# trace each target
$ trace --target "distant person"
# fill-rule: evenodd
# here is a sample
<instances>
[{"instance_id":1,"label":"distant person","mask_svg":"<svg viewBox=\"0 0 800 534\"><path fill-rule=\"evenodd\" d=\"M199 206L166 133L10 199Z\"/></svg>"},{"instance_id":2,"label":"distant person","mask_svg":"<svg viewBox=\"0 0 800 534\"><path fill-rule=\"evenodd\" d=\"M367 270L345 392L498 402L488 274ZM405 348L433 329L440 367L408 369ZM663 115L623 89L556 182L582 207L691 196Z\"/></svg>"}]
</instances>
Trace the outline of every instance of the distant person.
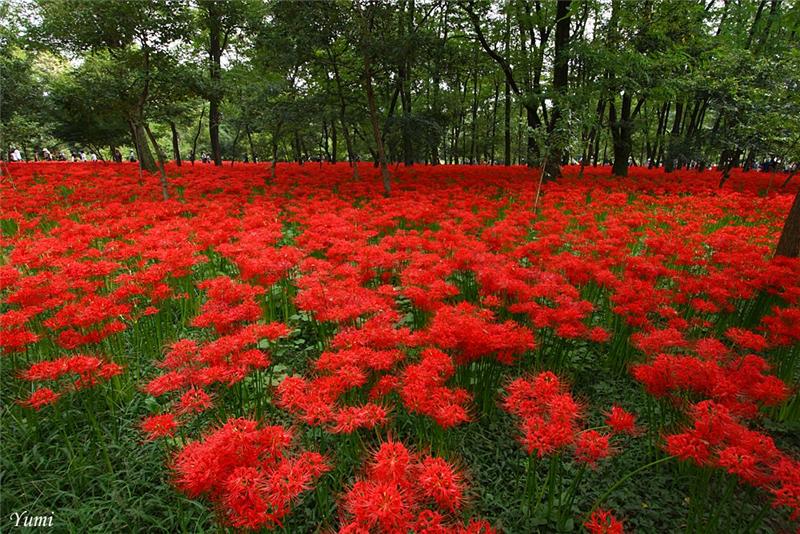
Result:
<instances>
[{"instance_id":1,"label":"distant person","mask_svg":"<svg viewBox=\"0 0 800 534\"><path fill-rule=\"evenodd\" d=\"M115 148L113 153L112 155L113 161L117 163L121 163L122 161L122 156L121 152L117 149Z\"/></svg>"},{"instance_id":2,"label":"distant person","mask_svg":"<svg viewBox=\"0 0 800 534\"><path fill-rule=\"evenodd\" d=\"M10 160L13 162L21 162L22 160L22 156L18 148L12 147L12 151L11 153Z\"/></svg>"},{"instance_id":3,"label":"distant person","mask_svg":"<svg viewBox=\"0 0 800 534\"><path fill-rule=\"evenodd\" d=\"M92 162L97 162L98 158L96 153L92 152L90 158Z\"/></svg>"},{"instance_id":4,"label":"distant person","mask_svg":"<svg viewBox=\"0 0 800 534\"><path fill-rule=\"evenodd\" d=\"M49 150L45 147L42 150L42 155L44 160L47 161L52 161L52 155Z\"/></svg>"},{"instance_id":5,"label":"distant person","mask_svg":"<svg viewBox=\"0 0 800 534\"><path fill-rule=\"evenodd\" d=\"M85 153L84 150L80 150L79 154L80 158L80 161L84 162L87 161L87 158Z\"/></svg>"},{"instance_id":6,"label":"distant person","mask_svg":"<svg viewBox=\"0 0 800 534\"><path fill-rule=\"evenodd\" d=\"M67 161L67 158L64 152L62 151L60 151L58 157L58 161Z\"/></svg>"},{"instance_id":7,"label":"distant person","mask_svg":"<svg viewBox=\"0 0 800 534\"><path fill-rule=\"evenodd\" d=\"M130 150L128 158L129 163L130 162L136 162L136 158L133 150Z\"/></svg>"}]
</instances>

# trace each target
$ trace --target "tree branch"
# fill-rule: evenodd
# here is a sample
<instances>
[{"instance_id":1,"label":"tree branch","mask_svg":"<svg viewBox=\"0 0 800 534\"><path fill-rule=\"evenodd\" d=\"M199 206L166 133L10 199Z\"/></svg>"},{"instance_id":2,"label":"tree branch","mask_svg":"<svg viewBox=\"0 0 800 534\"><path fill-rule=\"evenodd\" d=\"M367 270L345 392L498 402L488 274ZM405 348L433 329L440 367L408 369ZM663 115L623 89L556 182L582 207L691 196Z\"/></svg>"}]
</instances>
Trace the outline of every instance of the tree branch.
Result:
<instances>
[{"instance_id":1,"label":"tree branch","mask_svg":"<svg viewBox=\"0 0 800 534\"><path fill-rule=\"evenodd\" d=\"M507 60L494 50L488 42L480 27L480 21L473 9L471 0L467 2L461 1L457 2L464 10L472 22L473 28L482 46L486 52L502 69L508 82L510 87L517 96L522 96L518 86L514 78L512 69Z\"/></svg>"}]
</instances>

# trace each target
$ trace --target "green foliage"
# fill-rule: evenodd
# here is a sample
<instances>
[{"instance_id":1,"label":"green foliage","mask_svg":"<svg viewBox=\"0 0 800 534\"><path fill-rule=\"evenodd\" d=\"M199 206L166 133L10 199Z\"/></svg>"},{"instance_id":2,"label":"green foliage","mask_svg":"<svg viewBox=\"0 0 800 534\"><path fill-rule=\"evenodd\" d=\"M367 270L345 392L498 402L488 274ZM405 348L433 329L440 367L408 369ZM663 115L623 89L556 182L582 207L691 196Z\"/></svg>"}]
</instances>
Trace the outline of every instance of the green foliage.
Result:
<instances>
[{"instance_id":1,"label":"green foliage","mask_svg":"<svg viewBox=\"0 0 800 534\"><path fill-rule=\"evenodd\" d=\"M294 2L239 0L187 3L176 0L23 0L4 4L0 64L4 78L2 119L5 141L29 149L46 145L119 145L132 143L129 122L149 123L163 145L169 143L171 123L177 125L180 148L187 153L196 139L200 151L209 147L207 101L221 100L220 130L225 155L284 159L374 157L376 150L364 92L364 53L369 54L382 139L391 160L461 162L487 160L535 163L551 144L565 146L567 160L612 160L615 145L627 145L634 161L676 164L730 162L737 164L772 158L786 164L797 160L800 149L800 105L798 94L800 5L790 2L713 2L662 0L657 2L577 0L570 2L569 76L567 89L556 91L553 86L555 3L530 0L443 2L416 0L393 2ZM211 76L210 30L218 32L222 56L220 77ZM475 13L485 44L480 41L469 13ZM557 103L562 119L558 125L550 123Z\"/></svg>"}]
</instances>

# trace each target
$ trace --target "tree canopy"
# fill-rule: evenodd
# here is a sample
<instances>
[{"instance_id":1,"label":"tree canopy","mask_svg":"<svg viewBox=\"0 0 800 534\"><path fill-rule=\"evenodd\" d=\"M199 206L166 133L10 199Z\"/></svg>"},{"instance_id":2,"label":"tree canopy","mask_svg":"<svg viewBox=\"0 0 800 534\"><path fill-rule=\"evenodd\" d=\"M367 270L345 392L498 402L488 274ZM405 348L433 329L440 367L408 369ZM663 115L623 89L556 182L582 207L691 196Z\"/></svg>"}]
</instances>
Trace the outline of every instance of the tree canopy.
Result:
<instances>
[{"instance_id":1,"label":"tree canopy","mask_svg":"<svg viewBox=\"0 0 800 534\"><path fill-rule=\"evenodd\" d=\"M453 1L432 0L292 2L257 0L14 0L3 4L0 43L3 90L2 120L3 144L20 147L31 160L40 149L87 147L102 154L121 146L133 146L146 169L155 170L155 155L171 144L173 159L206 151L218 165L224 160L371 160L385 168L387 162L527 164L546 167L546 178L554 177L563 163L613 164L614 174L625 175L630 164L664 166L667 171L685 166L749 167L766 160L782 166L797 160L800 152L800 4L787 0L561 0Z\"/></svg>"}]
</instances>

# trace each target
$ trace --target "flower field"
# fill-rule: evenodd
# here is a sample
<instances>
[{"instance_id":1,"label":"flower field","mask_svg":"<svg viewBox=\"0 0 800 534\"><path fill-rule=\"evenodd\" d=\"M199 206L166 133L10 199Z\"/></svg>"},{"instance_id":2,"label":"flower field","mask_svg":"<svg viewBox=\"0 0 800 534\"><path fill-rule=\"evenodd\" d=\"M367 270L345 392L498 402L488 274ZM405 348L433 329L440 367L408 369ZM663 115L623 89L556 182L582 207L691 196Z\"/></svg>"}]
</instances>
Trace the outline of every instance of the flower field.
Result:
<instances>
[{"instance_id":1,"label":"flower field","mask_svg":"<svg viewBox=\"0 0 800 534\"><path fill-rule=\"evenodd\" d=\"M141 175L135 164L10 164L2 179L2 258L0 265L2 360L2 498L4 521L14 511L51 515L59 531L189 532L249 529L286 532L406 533L575 532L796 532L800 515L800 260L771 256L798 185L783 187L771 174L734 172L721 190L718 173L632 168L628 179L610 177L608 168L565 167L565 177L537 191L539 173L522 167L454 166L397 167L391 197L382 197L378 170L362 164L357 180L347 164L280 164L273 180L265 164L167 166L171 199L164 202L158 176Z\"/></svg>"}]
</instances>

